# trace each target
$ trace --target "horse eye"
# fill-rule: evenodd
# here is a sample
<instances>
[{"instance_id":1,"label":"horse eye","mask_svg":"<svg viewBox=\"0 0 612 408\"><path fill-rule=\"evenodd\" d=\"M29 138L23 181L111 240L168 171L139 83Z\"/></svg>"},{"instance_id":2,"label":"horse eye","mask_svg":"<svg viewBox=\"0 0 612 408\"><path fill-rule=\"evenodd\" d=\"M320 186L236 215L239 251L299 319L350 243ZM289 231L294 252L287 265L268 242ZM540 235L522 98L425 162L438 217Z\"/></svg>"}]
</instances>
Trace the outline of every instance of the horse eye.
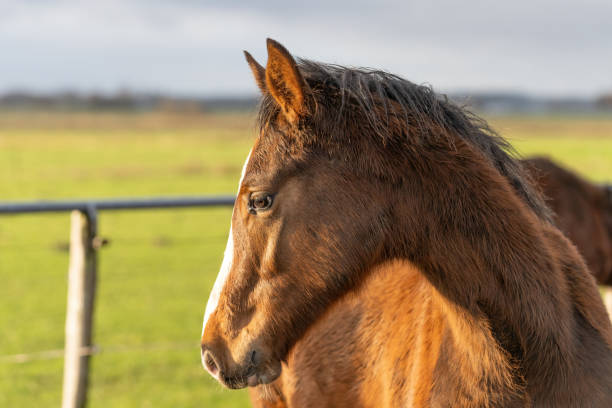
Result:
<instances>
[{"instance_id":1,"label":"horse eye","mask_svg":"<svg viewBox=\"0 0 612 408\"><path fill-rule=\"evenodd\" d=\"M265 193L266 194L262 194L252 195L249 199L248 207L250 212L252 213L269 209L271 207L273 200L273 196L269 194Z\"/></svg>"}]
</instances>

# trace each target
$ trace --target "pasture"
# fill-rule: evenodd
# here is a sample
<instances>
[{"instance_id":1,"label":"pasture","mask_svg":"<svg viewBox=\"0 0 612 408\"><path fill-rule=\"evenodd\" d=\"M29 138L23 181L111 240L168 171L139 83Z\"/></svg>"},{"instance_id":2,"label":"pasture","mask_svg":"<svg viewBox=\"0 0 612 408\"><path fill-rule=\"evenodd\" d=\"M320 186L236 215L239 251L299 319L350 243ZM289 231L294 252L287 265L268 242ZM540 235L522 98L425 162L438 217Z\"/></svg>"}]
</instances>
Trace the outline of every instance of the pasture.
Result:
<instances>
[{"instance_id":1,"label":"pasture","mask_svg":"<svg viewBox=\"0 0 612 408\"><path fill-rule=\"evenodd\" d=\"M246 392L226 391L204 372L200 364L198 343L205 303L220 264L229 224L230 209L194 209L100 213L100 234L112 242L101 250L94 336L101 352L93 357L89 407L171 407L212 406L239 407L248 405ZM135 114L36 114L8 113L0 115L0 200L17 200L219 194L234 193L244 159L255 137L252 115L223 114L209 115ZM32 359L18 364L5 356L63 348L69 214L0 216L0 406L36 407L60 404L63 359L34 354ZM595 181L612 181L612 117L490 117L491 124L524 155L546 154Z\"/></svg>"}]
</instances>

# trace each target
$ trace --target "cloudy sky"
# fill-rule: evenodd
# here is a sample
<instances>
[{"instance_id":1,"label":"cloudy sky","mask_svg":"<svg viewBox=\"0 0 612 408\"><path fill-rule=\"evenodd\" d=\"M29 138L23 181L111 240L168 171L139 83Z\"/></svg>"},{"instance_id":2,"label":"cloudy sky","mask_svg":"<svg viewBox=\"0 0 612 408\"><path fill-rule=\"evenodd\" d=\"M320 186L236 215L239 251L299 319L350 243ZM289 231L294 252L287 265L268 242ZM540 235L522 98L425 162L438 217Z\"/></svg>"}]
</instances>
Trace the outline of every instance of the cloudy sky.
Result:
<instances>
[{"instance_id":1,"label":"cloudy sky","mask_svg":"<svg viewBox=\"0 0 612 408\"><path fill-rule=\"evenodd\" d=\"M265 63L265 37L271 37L284 44L294 55L348 65L382 68L419 83L429 83L441 91L477 90L522 91L538 95L569 95L592 96L612 89L612 0L519 0L507 1L473 0L389 1L338 0L281 1L111 0L86 1L38 0L0 0L0 93L18 88L42 92L65 89L111 92L121 88L143 91L158 91L186 95L254 94L256 90L241 51L247 48L260 62Z\"/></svg>"}]
</instances>

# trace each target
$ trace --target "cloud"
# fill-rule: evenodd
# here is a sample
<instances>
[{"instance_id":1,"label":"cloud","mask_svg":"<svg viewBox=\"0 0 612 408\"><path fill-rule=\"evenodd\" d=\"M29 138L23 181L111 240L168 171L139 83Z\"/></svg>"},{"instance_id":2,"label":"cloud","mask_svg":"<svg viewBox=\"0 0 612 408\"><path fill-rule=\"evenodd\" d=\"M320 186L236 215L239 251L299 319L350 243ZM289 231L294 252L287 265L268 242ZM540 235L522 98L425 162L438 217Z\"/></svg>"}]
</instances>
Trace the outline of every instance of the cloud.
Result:
<instances>
[{"instance_id":1,"label":"cloud","mask_svg":"<svg viewBox=\"0 0 612 408\"><path fill-rule=\"evenodd\" d=\"M474 0L417 2L313 1L293 5L289 2L273 0L262 5L251 1L218 2L141 0L71 1L0 1L0 47L4 54L0 78L0 91L18 87L45 90L64 88L111 90L121 87L189 94L256 93L241 51L249 49L261 62L265 62L265 37L272 37L284 43L294 54L327 62L383 68L417 82L429 82L439 89L519 89L534 93L591 95L612 88L612 27L609 23L612 7L609 1L586 0L581 2L539 0L534 1L492 2Z\"/></svg>"}]
</instances>

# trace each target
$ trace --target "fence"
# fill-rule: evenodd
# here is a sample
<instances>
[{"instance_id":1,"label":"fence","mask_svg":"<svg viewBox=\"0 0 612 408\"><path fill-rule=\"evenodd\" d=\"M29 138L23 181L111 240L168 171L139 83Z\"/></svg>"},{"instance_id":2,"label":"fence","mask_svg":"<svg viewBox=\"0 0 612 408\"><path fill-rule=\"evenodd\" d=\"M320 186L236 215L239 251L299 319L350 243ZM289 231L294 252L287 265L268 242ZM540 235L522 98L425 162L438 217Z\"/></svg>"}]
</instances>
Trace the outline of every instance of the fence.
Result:
<instances>
[{"instance_id":1,"label":"fence","mask_svg":"<svg viewBox=\"0 0 612 408\"><path fill-rule=\"evenodd\" d=\"M93 312L97 273L97 250L104 244L104 240L97 236L98 212L102 210L125 210L171 208L233 206L235 196L217 196L215 197L187 197L165 198L98 200L25 202L0 203L0 214L12 214L71 211L70 254L68 281L68 296L66 317L64 359L64 372L62 398L62 408L80 408L85 407L89 370L89 359L94 347L92 340ZM606 292L606 303L612 317L612 290ZM612 198L612 185L609 189Z\"/></svg>"},{"instance_id":2,"label":"fence","mask_svg":"<svg viewBox=\"0 0 612 408\"><path fill-rule=\"evenodd\" d=\"M125 210L171 208L232 206L235 200L234 196L217 196L215 197L187 197L165 198L64 201L21 202L0 203L0 214L12 214L73 211L71 215L68 284L68 295L65 332L64 367L62 398L62 408L81 408L85 406L89 373L89 360L93 347L92 337L93 315L97 273L97 250L104 244L104 240L97 236L98 210Z\"/></svg>"}]
</instances>

